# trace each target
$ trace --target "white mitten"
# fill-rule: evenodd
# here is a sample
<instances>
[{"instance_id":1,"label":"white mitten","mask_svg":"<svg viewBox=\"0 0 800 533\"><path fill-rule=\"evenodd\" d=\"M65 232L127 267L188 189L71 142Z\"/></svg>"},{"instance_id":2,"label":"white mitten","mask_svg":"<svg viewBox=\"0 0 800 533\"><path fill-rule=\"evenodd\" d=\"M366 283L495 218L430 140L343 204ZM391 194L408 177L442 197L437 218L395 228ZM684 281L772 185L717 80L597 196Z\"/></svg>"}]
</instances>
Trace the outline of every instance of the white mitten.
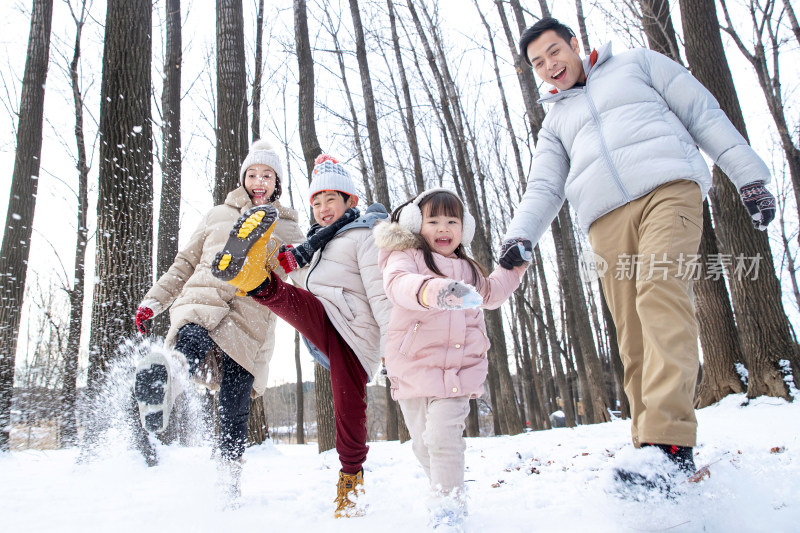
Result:
<instances>
[{"instance_id":1,"label":"white mitten","mask_svg":"<svg viewBox=\"0 0 800 533\"><path fill-rule=\"evenodd\" d=\"M474 287L464 283L445 278L437 278L429 281L425 286L423 290L422 301L427 306L445 310L456 310L480 307L483 302L483 297L476 291Z\"/></svg>"}]
</instances>

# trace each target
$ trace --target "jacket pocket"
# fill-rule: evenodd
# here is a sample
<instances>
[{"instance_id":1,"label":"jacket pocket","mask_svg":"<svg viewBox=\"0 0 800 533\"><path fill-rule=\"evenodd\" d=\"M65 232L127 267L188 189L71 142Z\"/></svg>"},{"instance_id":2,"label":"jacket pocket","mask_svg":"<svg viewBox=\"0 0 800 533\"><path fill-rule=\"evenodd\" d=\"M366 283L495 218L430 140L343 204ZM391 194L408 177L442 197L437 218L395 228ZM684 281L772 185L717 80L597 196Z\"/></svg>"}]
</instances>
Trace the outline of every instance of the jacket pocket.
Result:
<instances>
[{"instance_id":1,"label":"jacket pocket","mask_svg":"<svg viewBox=\"0 0 800 533\"><path fill-rule=\"evenodd\" d=\"M675 261L687 261L697 256L702 233L702 213L701 211L699 219L692 213L681 210L676 210L674 219L672 232L669 244L669 258Z\"/></svg>"},{"instance_id":2,"label":"jacket pocket","mask_svg":"<svg viewBox=\"0 0 800 533\"><path fill-rule=\"evenodd\" d=\"M337 287L334 289L335 301L336 305L343 317L349 321L355 321L355 315L345 296L343 289L341 287Z\"/></svg>"},{"instance_id":3,"label":"jacket pocket","mask_svg":"<svg viewBox=\"0 0 800 533\"><path fill-rule=\"evenodd\" d=\"M409 330L404 337L399 349L400 355L406 356L412 347L418 330L420 326L420 321L416 321L413 326Z\"/></svg>"}]
</instances>

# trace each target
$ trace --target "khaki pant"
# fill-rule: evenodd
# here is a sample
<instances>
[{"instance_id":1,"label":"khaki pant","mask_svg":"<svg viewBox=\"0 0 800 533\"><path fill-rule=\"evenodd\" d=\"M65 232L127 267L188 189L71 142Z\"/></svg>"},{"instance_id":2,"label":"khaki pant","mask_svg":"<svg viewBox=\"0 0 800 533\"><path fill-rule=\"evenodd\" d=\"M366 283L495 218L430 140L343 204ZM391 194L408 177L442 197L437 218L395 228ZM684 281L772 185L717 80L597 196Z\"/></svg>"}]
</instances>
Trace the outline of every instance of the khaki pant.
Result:
<instances>
[{"instance_id":1,"label":"khaki pant","mask_svg":"<svg viewBox=\"0 0 800 533\"><path fill-rule=\"evenodd\" d=\"M693 400L699 364L697 327L694 312L691 276L687 275L686 261L696 260L702 231L702 200L699 186L692 181L678 180L661 186L645 196L616 209L595 221L590 228L589 238L595 253L606 261L607 270L601 278L603 290L615 322L621 358L624 365L624 388L632 409L632 435L634 446L649 443L695 446L697 424L693 407Z\"/></svg>"},{"instance_id":2,"label":"khaki pant","mask_svg":"<svg viewBox=\"0 0 800 533\"><path fill-rule=\"evenodd\" d=\"M431 488L444 494L463 491L465 462L464 455L466 444L463 438L466 417L469 413L469 398L465 397L439 399L435 398L415 398L398 400L412 439L412 448L430 481Z\"/></svg>"}]
</instances>

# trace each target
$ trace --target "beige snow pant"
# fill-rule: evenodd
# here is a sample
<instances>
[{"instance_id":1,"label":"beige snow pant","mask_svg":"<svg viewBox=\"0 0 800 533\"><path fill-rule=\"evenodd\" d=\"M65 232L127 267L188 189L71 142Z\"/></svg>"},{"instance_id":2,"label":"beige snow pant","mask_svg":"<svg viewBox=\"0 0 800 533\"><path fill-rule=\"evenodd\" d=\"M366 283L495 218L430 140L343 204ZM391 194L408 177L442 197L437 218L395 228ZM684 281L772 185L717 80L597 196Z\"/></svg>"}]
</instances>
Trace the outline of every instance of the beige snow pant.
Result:
<instances>
[{"instance_id":1,"label":"beige snow pant","mask_svg":"<svg viewBox=\"0 0 800 533\"><path fill-rule=\"evenodd\" d=\"M458 397L456 398L416 398L398 400L412 439L412 448L430 481L430 485L433 490L445 495L463 490L465 461L464 456L466 444L463 438L466 417L469 413L469 397Z\"/></svg>"},{"instance_id":2,"label":"beige snow pant","mask_svg":"<svg viewBox=\"0 0 800 533\"><path fill-rule=\"evenodd\" d=\"M697 427L693 402L699 363L697 326L695 321L690 264L696 263L702 228L702 199L699 186L692 181L680 180L662 185L650 193L604 215L591 225L589 239L595 253L606 262L607 270L601 278L603 290L615 322L620 353L624 368L624 389L631 406L633 443L638 448L643 442L695 447Z\"/></svg>"}]
</instances>

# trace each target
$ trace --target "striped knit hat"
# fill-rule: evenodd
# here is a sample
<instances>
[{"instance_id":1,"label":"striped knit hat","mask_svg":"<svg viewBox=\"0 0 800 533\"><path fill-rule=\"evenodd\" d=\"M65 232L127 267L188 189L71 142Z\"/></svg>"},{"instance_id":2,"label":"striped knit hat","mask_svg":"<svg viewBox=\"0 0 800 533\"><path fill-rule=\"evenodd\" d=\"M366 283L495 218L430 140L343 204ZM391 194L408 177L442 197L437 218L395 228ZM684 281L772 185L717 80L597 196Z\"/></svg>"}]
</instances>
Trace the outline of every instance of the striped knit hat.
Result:
<instances>
[{"instance_id":1,"label":"striped knit hat","mask_svg":"<svg viewBox=\"0 0 800 533\"><path fill-rule=\"evenodd\" d=\"M358 197L351 177L342 164L332 156L327 154L322 154L315 159L315 166L312 172L312 180L309 190L309 197L311 202L316 194L322 191L336 191L345 193L351 196Z\"/></svg>"}]
</instances>

